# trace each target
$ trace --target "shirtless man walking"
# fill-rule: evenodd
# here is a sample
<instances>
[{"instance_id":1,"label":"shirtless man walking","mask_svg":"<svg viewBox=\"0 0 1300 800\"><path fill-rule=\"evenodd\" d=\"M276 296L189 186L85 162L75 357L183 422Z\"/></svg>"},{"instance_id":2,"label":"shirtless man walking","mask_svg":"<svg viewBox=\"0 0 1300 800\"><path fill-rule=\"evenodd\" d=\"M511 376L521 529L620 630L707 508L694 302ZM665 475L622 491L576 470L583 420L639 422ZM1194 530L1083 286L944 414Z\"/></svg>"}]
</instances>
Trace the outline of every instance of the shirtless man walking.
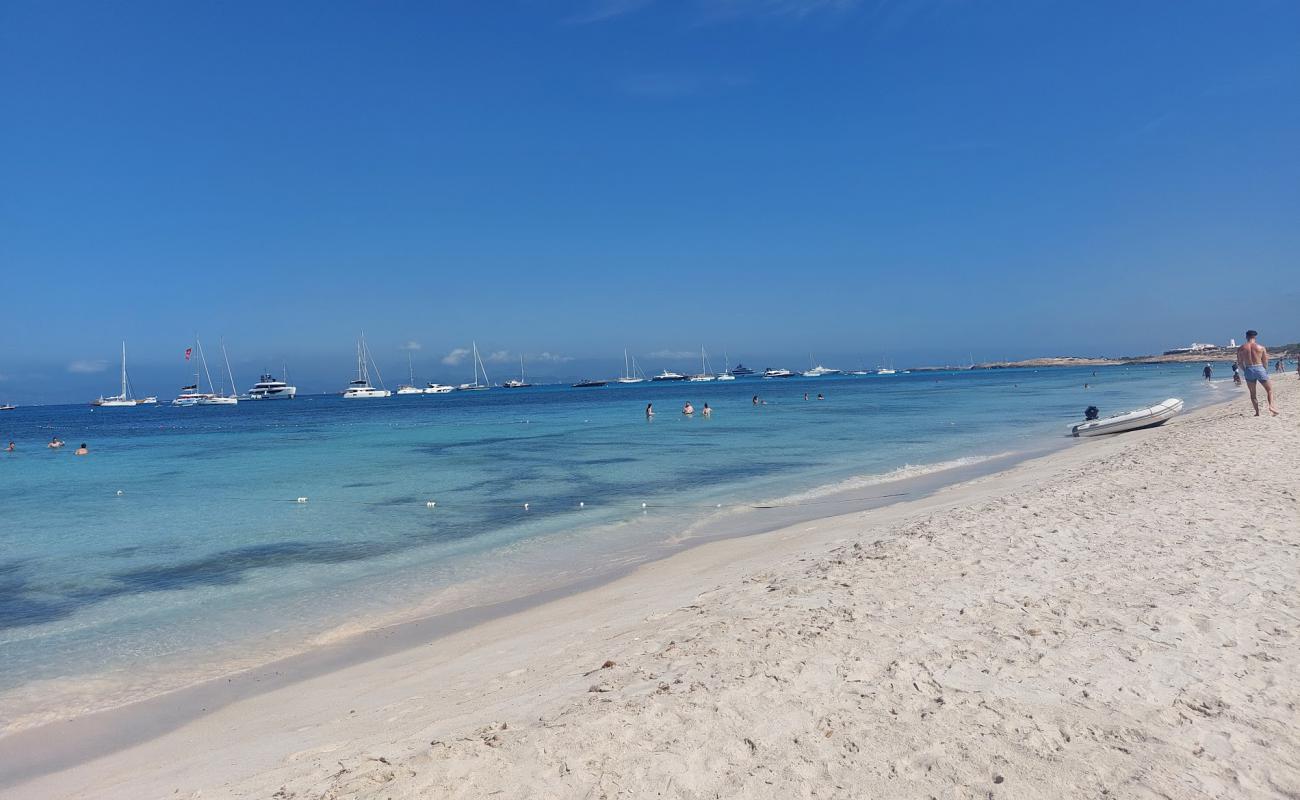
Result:
<instances>
[{"instance_id":1,"label":"shirtless man walking","mask_svg":"<svg viewBox=\"0 0 1300 800\"><path fill-rule=\"evenodd\" d=\"M1276 417L1279 413L1275 408L1271 383L1269 379L1267 350L1256 342L1257 332L1249 329L1246 334L1246 342L1237 350L1237 364L1241 366L1247 383L1251 400L1257 417L1260 413L1259 404L1256 394L1257 383L1263 383L1266 392L1269 411Z\"/></svg>"}]
</instances>

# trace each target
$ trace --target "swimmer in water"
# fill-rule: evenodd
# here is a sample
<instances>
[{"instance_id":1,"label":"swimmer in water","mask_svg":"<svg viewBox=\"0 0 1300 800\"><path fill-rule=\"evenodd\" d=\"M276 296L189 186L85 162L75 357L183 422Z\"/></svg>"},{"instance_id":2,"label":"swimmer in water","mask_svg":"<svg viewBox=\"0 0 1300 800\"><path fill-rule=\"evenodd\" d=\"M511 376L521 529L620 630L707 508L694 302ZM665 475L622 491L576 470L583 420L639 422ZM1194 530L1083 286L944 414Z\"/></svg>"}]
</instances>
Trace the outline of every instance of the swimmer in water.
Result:
<instances>
[{"instance_id":1,"label":"swimmer in water","mask_svg":"<svg viewBox=\"0 0 1300 800\"><path fill-rule=\"evenodd\" d=\"M7 448L6 447L6 452L14 452L16 448L14 441L9 441Z\"/></svg>"},{"instance_id":2,"label":"swimmer in water","mask_svg":"<svg viewBox=\"0 0 1300 800\"><path fill-rule=\"evenodd\" d=\"M694 415L694 407L688 400L684 405L682 413L685 415Z\"/></svg>"},{"instance_id":3,"label":"swimmer in water","mask_svg":"<svg viewBox=\"0 0 1300 800\"><path fill-rule=\"evenodd\" d=\"M702 411L703 417L711 417L712 410L706 401L703 407Z\"/></svg>"},{"instance_id":4,"label":"swimmer in water","mask_svg":"<svg viewBox=\"0 0 1300 800\"><path fill-rule=\"evenodd\" d=\"M47 447L51 449L56 449L64 447L64 443L56 436L50 442Z\"/></svg>"},{"instance_id":5,"label":"swimmer in water","mask_svg":"<svg viewBox=\"0 0 1300 800\"><path fill-rule=\"evenodd\" d=\"M79 448L73 453L78 456L83 456L88 454L88 448L86 444L82 443Z\"/></svg>"},{"instance_id":6,"label":"swimmer in water","mask_svg":"<svg viewBox=\"0 0 1300 800\"><path fill-rule=\"evenodd\" d=\"M645 415L648 419L654 416L653 404L647 404L645 411Z\"/></svg>"}]
</instances>

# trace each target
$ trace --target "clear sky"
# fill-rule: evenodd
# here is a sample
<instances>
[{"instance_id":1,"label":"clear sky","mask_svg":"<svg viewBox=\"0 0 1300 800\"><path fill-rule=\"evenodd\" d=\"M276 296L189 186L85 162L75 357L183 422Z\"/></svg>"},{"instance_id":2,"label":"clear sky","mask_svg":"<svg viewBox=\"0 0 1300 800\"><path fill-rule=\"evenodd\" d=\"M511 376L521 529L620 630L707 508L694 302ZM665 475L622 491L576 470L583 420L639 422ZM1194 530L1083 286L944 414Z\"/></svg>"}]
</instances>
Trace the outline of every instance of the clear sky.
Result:
<instances>
[{"instance_id":1,"label":"clear sky","mask_svg":"<svg viewBox=\"0 0 1300 800\"><path fill-rule=\"evenodd\" d=\"M171 397L183 374L181 353L196 331L210 344L224 336L242 383L285 360L309 390L341 389L350 374L355 337L364 328L391 385L410 342L423 378L469 378L441 360L473 339L505 364L522 352L547 376L610 372L629 346L648 370L690 365L669 355L705 347L751 364L802 367L810 350L829 365L938 363L1045 354L1131 354L1233 336L1257 326L1266 342L1300 339L1300 5L1294 2L933 2L926 0L501 0L497 2L93 2L5 0L0 14L0 401L78 400L112 389L119 340L127 339L140 388Z\"/></svg>"}]
</instances>

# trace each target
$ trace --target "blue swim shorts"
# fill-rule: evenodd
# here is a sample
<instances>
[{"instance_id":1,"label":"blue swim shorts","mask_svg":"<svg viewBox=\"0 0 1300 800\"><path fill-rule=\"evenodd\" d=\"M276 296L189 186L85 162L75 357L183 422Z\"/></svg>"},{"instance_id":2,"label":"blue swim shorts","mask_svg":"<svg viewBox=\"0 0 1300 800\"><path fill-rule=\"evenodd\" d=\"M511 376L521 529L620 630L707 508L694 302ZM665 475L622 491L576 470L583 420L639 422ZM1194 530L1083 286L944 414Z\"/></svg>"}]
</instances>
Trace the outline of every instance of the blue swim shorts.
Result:
<instances>
[{"instance_id":1,"label":"blue swim shorts","mask_svg":"<svg viewBox=\"0 0 1300 800\"><path fill-rule=\"evenodd\" d=\"M1269 380L1269 374L1266 368L1261 365L1250 365L1245 368L1244 376L1247 381L1257 382L1255 381L1266 382Z\"/></svg>"}]
</instances>

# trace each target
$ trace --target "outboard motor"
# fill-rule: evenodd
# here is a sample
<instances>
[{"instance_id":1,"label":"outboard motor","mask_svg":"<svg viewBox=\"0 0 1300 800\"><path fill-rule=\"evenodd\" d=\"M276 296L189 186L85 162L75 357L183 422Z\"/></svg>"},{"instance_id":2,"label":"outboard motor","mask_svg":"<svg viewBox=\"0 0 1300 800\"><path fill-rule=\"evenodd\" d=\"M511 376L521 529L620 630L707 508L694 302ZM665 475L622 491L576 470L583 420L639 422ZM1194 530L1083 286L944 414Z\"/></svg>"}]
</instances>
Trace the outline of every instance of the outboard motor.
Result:
<instances>
[{"instance_id":1,"label":"outboard motor","mask_svg":"<svg viewBox=\"0 0 1300 800\"><path fill-rule=\"evenodd\" d=\"M1088 406L1085 411L1085 421L1094 421L1099 419L1099 409L1095 406Z\"/></svg>"}]
</instances>

